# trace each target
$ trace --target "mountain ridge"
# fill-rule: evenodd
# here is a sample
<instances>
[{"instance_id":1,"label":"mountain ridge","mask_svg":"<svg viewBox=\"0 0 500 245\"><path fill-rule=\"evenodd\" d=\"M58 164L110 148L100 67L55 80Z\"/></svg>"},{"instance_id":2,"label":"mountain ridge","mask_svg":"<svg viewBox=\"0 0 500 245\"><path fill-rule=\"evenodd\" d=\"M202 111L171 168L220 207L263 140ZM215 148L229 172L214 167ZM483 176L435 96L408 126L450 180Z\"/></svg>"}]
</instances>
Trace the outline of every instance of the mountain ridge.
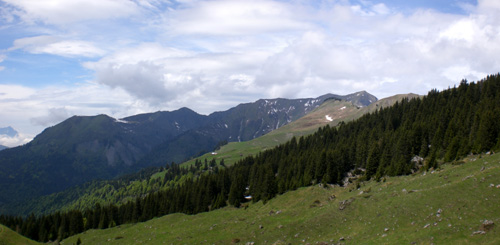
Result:
<instances>
[{"instance_id":1,"label":"mountain ridge","mask_svg":"<svg viewBox=\"0 0 500 245\"><path fill-rule=\"evenodd\" d=\"M172 162L180 162L204 152L211 151L220 141L246 141L267 133L299 118L320 105L322 101L316 98L307 99L264 99L242 104L225 111L213 113L207 116L201 115L186 107L173 111L162 111L140 114L117 119L103 114L95 116L73 116L59 124L46 129L32 141L25 145L0 151L0 185L5 191L0 194L0 211L7 212L1 208L8 204L60 191L72 186L96 179L110 179L122 174L130 173L149 166L164 166ZM335 97L331 95L324 95L320 98Z\"/></svg>"}]
</instances>

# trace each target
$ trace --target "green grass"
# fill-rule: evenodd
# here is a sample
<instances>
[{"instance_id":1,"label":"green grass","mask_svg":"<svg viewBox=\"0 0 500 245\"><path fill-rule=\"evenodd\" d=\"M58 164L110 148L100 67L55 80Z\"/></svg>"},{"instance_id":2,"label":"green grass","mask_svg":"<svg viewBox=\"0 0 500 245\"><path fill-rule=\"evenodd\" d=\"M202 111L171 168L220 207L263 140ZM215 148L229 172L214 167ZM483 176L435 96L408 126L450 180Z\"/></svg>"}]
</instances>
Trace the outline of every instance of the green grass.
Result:
<instances>
[{"instance_id":1,"label":"green grass","mask_svg":"<svg viewBox=\"0 0 500 245\"><path fill-rule=\"evenodd\" d=\"M0 245L22 245L27 244L25 245L34 244L41 244L39 243L31 240L17 233L2 225L0 225Z\"/></svg>"},{"instance_id":2,"label":"green grass","mask_svg":"<svg viewBox=\"0 0 500 245\"><path fill-rule=\"evenodd\" d=\"M420 172L410 176L392 177L380 182L369 181L362 183L360 189L355 189L355 185L344 187L321 188L317 186L303 188L283 194L265 204L261 202L248 204L248 208L235 208L231 207L195 215L173 214L142 223L125 225L105 230L91 230L64 240L64 244L73 244L79 236L84 244L136 244L140 243L161 244L229 244L238 240L242 243L271 244L278 242L295 244L320 242L337 243L342 237L347 244L418 244L500 244L500 188L490 187L490 184L500 185L500 153L490 156L471 156L461 165L447 164L437 171L424 173ZM495 222L495 228L483 235L472 235L486 219ZM344 200L353 200L344 210L339 210L339 203ZM437 214L439 209L443 210L438 218ZM330 199L334 194L336 199Z\"/></svg>"}]
</instances>

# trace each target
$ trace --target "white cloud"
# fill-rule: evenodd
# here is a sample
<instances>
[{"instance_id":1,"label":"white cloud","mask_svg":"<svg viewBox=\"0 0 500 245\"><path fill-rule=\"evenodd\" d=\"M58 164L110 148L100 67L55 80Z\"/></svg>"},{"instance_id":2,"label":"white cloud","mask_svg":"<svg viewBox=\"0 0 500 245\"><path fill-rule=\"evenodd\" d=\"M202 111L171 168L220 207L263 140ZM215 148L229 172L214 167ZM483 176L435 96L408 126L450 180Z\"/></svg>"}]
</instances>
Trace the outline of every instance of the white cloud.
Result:
<instances>
[{"instance_id":1,"label":"white cloud","mask_svg":"<svg viewBox=\"0 0 500 245\"><path fill-rule=\"evenodd\" d=\"M382 3L378 3L380 4L375 4L373 7L373 11L377 14L382 15L386 15L390 13L391 12L389 8L384 4Z\"/></svg>"},{"instance_id":2,"label":"white cloud","mask_svg":"<svg viewBox=\"0 0 500 245\"><path fill-rule=\"evenodd\" d=\"M62 0L36 1L30 0L5 0L3 1L19 9L16 12L24 21L29 22L42 21L50 24L65 25L80 21L91 20L97 20L128 17L138 13L137 3L129 0L70 0L72 1Z\"/></svg>"},{"instance_id":3,"label":"white cloud","mask_svg":"<svg viewBox=\"0 0 500 245\"><path fill-rule=\"evenodd\" d=\"M113 1L109 0L43 1L9 1L10 15L0 17L7 21L24 20L22 28L34 26L23 39L16 35L11 49L6 52L8 59L23 52L11 52L20 49L30 54L55 54L83 64L84 68L96 73L91 82L62 88L51 86L31 90L25 87L0 87L0 107L10 109L0 112L0 117L17 116L42 124L55 122L58 114L49 108L64 108L67 115L79 114L92 115L102 113L125 116L159 109L171 110L186 106L202 113L224 110L243 102L272 97L312 97L327 93L347 94L364 89L380 97L409 92L424 94L432 88L443 89L458 83L462 78L477 80L488 74L500 72L500 29L499 0L480 0L477 5L462 5L467 14L440 13L436 10L422 8L417 10L401 12L388 2L372 1L273 1L269 0L249 1L201 1L195 0L177 1L173 4L158 0Z\"/></svg>"},{"instance_id":4,"label":"white cloud","mask_svg":"<svg viewBox=\"0 0 500 245\"><path fill-rule=\"evenodd\" d=\"M481 12L485 12L489 14L496 12L500 10L500 2L496 0L478 0L478 11Z\"/></svg>"},{"instance_id":5,"label":"white cloud","mask_svg":"<svg viewBox=\"0 0 500 245\"><path fill-rule=\"evenodd\" d=\"M47 115L36 117L31 118L31 120L32 124L41 126L45 127L50 126L56 123L58 123L66 119L70 116L68 112L65 107L62 107L58 108L50 108Z\"/></svg>"},{"instance_id":6,"label":"white cloud","mask_svg":"<svg viewBox=\"0 0 500 245\"><path fill-rule=\"evenodd\" d=\"M36 54L48 54L64 56L70 57L74 56L93 57L99 56L105 53L104 51L96 47L90 42L78 40L62 40L56 37L43 35L45 36L38 36L18 39L14 41L14 45L8 50L11 51L18 49L22 49L31 53Z\"/></svg>"},{"instance_id":7,"label":"white cloud","mask_svg":"<svg viewBox=\"0 0 500 245\"><path fill-rule=\"evenodd\" d=\"M0 63L1 63L5 60L6 56L7 55L1 55L0 53ZM6 68L4 66L0 66L0 71L4 70Z\"/></svg>"},{"instance_id":8,"label":"white cloud","mask_svg":"<svg viewBox=\"0 0 500 245\"><path fill-rule=\"evenodd\" d=\"M167 13L174 16L169 23L168 28L171 28L175 33L186 34L219 35L245 35L287 31L303 30L313 27L308 23L300 20L299 12L294 12L290 5L284 2L263 0L253 1L242 1L224 0L222 1L204 1L196 2L187 8Z\"/></svg>"},{"instance_id":9,"label":"white cloud","mask_svg":"<svg viewBox=\"0 0 500 245\"><path fill-rule=\"evenodd\" d=\"M0 101L11 101L11 100L27 98L34 94L35 93L35 89L19 85L0 84Z\"/></svg>"},{"instance_id":10,"label":"white cloud","mask_svg":"<svg viewBox=\"0 0 500 245\"><path fill-rule=\"evenodd\" d=\"M220 97L220 93L248 93L252 90L251 85L253 78L248 73L255 71L259 66L253 62L263 61L265 57L261 51L247 51L246 56L237 53L205 54L164 47L156 44L144 44L137 47L121 51L95 62L86 62L83 66L96 72L96 82L115 88L122 88L135 97L156 106L174 103L180 107L188 104L198 107L193 101L199 103L199 108L207 105L205 101L209 98L215 100L225 100Z\"/></svg>"},{"instance_id":11,"label":"white cloud","mask_svg":"<svg viewBox=\"0 0 500 245\"><path fill-rule=\"evenodd\" d=\"M387 5L365 2L361 5L331 4L322 9L306 8L301 4L267 1L248 2L242 1L195 1L188 3L181 8L168 10L165 16L168 29L163 29L172 35L169 40L182 41L186 44L175 48L153 43L148 43L117 52L98 61L85 63L85 67L96 71L97 82L116 88L122 88L136 98L157 105L168 105L191 106L210 111L206 103L199 105L208 98L218 100L214 105L228 104L223 96L247 94L245 98L316 96L326 92L349 93L359 90L367 90L379 96L389 96L395 93L414 92L424 94L432 88L443 89L458 82L454 77L467 77L471 79L480 79L479 74L487 74L500 68L494 54L498 54L498 25L492 20L476 14L464 15L443 14L435 11L422 9L406 16L391 9ZM450 71L456 72L457 76L451 76Z\"/></svg>"},{"instance_id":12,"label":"white cloud","mask_svg":"<svg viewBox=\"0 0 500 245\"><path fill-rule=\"evenodd\" d=\"M13 147L28 143L30 141L34 138L33 137L32 135L18 134L16 136L12 137L10 137L6 135L0 135L0 145L6 146L9 147Z\"/></svg>"},{"instance_id":13,"label":"white cloud","mask_svg":"<svg viewBox=\"0 0 500 245\"><path fill-rule=\"evenodd\" d=\"M34 89L18 85L0 85L0 122L3 125L10 125L27 138L31 138L42 131L45 127L54 125L73 115L87 115L106 114L118 118L145 112L155 111L161 109L157 107L152 107L147 104L133 98L124 91L120 89L111 89L106 86L90 83L85 83L72 87L50 86L38 89Z\"/></svg>"}]
</instances>

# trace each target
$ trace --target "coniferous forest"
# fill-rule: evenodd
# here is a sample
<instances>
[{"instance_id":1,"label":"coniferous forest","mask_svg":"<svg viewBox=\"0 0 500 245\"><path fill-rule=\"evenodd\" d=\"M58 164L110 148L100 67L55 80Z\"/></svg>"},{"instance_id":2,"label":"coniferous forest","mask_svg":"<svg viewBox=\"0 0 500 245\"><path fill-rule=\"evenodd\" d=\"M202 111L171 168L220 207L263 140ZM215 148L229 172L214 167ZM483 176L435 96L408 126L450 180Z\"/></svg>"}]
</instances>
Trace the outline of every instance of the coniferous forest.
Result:
<instances>
[{"instance_id":1,"label":"coniferous forest","mask_svg":"<svg viewBox=\"0 0 500 245\"><path fill-rule=\"evenodd\" d=\"M230 167L218 169L188 180L179 186L156 192L121 205L111 205L101 206L97 203L94 208L81 211L77 210L41 216L32 215L26 218L7 216L0 216L0 222L27 237L43 242L64 238L91 229L102 229L126 223L134 223L177 212L192 214L209 211L229 205L238 207L246 201L245 196L252 196L252 202L262 201L266 202L277 195L302 187L320 183L327 184L341 184L347 173L354 170L363 175L362 179L367 180L372 179L379 180L384 176L406 175L416 171L439 167L439 162L454 161L472 153L480 153L500 149L500 74L489 76L482 81L469 83L464 80L459 86L442 91L432 90L425 97L400 101L391 107L382 108L353 122L341 124L337 127L323 127L312 135L291 140L285 144L244 159ZM181 173L178 166L170 166L172 170Z\"/></svg>"}]
</instances>

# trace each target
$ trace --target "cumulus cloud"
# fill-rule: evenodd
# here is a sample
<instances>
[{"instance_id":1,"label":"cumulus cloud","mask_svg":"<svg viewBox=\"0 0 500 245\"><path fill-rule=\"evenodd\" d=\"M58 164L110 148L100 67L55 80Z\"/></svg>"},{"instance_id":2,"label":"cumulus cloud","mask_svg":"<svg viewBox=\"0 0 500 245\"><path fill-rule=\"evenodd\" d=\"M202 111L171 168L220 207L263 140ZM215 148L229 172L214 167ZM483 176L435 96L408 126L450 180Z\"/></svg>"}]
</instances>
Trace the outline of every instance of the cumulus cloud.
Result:
<instances>
[{"instance_id":1,"label":"cumulus cloud","mask_svg":"<svg viewBox=\"0 0 500 245\"><path fill-rule=\"evenodd\" d=\"M32 136L18 133L16 130L11 127L3 127L5 128L0 128L0 145L6 146L8 147L12 147L28 143L32 138Z\"/></svg>"},{"instance_id":2,"label":"cumulus cloud","mask_svg":"<svg viewBox=\"0 0 500 245\"><path fill-rule=\"evenodd\" d=\"M51 86L35 89L18 85L0 85L0 116L2 125L10 125L20 132L23 137L31 139L35 135L41 132L45 127L52 126L74 115L87 115L106 114L118 118L145 112L156 111L161 108L156 107L152 107L148 104L133 98L127 93L121 89L112 89L106 86L92 83L85 83L69 87Z\"/></svg>"},{"instance_id":3,"label":"cumulus cloud","mask_svg":"<svg viewBox=\"0 0 500 245\"><path fill-rule=\"evenodd\" d=\"M47 113L46 115L38 117L31 118L31 122L35 125L39 125L45 127L58 123L68 118L69 114L65 107L60 107L58 108L50 108Z\"/></svg>"},{"instance_id":4,"label":"cumulus cloud","mask_svg":"<svg viewBox=\"0 0 500 245\"><path fill-rule=\"evenodd\" d=\"M29 142L33 139L33 136L32 135L20 134L15 135L17 136L11 137L10 137L6 135L0 135L0 145L6 146L9 147L13 147L25 144Z\"/></svg>"},{"instance_id":5,"label":"cumulus cloud","mask_svg":"<svg viewBox=\"0 0 500 245\"><path fill-rule=\"evenodd\" d=\"M432 88L443 89L458 83L461 79L476 80L500 71L500 29L499 0L479 0L477 5L461 4L463 13L444 13L434 9L398 9L388 1L284 1L261 0L252 2L221 0L207 1L191 0L171 2L152 0L99 0L53 1L54 5L23 0L15 1L7 0L9 11L0 10L11 14L0 17L7 22L22 19L24 25L39 27L24 37L15 36L12 46L0 60L10 58L21 50L29 54L51 54L66 57L93 73L87 83L61 87L49 86L34 89L18 86L0 87L0 107L9 109L0 111L0 119L22 114L13 110L35 111L26 120L39 126L54 123L59 116L107 114L124 116L156 110L171 110L186 106L205 114L218 110L224 110L243 102L272 97L312 97L327 93L347 94L364 89L380 98L398 93L426 93Z\"/></svg>"},{"instance_id":6,"label":"cumulus cloud","mask_svg":"<svg viewBox=\"0 0 500 245\"><path fill-rule=\"evenodd\" d=\"M231 53L219 53L205 54L164 47L160 45L150 43L115 53L96 62L86 62L83 66L96 72L96 82L115 88L122 88L135 97L146 101L154 105L167 105L173 102L180 104L194 100L200 103L210 96L215 94L214 100L221 99L219 93L223 91L229 94L241 92L244 87L247 94L252 78L246 73L259 67L251 62L248 57ZM249 56L256 59L262 59L259 52L255 53L249 52Z\"/></svg>"},{"instance_id":7,"label":"cumulus cloud","mask_svg":"<svg viewBox=\"0 0 500 245\"><path fill-rule=\"evenodd\" d=\"M443 14L432 10L420 9L409 14L400 13L386 5L363 1L359 4L351 4L347 1L325 4L318 8L295 2L291 3L262 0L250 3L243 1L198 1L183 3L182 8L168 10L165 14L166 29L174 43L183 40L185 44L175 48L155 43L148 43L116 52L97 61L85 63L85 67L96 71L96 82L115 88L122 88L135 97L156 105L172 105L202 107L194 101L218 100L214 105L228 104L227 98L237 94L251 100L266 97L284 97L317 96L324 92L349 93L360 90L366 90L380 97L409 92L424 94L432 88L442 89L453 85L463 78L474 80L500 69L500 64L495 58L500 51L496 43L500 42L498 24L495 19L484 17L492 14L484 9L491 9L493 2L481 1L478 8L468 15Z\"/></svg>"},{"instance_id":8,"label":"cumulus cloud","mask_svg":"<svg viewBox=\"0 0 500 245\"><path fill-rule=\"evenodd\" d=\"M383 11L383 16L372 17L358 6L348 8L344 6L335 6L330 10L338 15L323 15L323 22L330 23L330 32L323 30L305 33L281 51L269 57L256 77L256 82L261 85L271 85L276 96L289 96L304 95L304 91L320 91L325 88L338 92L346 92L364 89L379 96L389 96L397 91L406 92L414 92L424 94L432 88L442 89L457 83L461 79L477 80L489 73L496 73L500 68L500 64L495 58L500 52L496 43L500 42L498 22L480 15L472 14L467 16L444 14L422 10L406 16L399 14L386 15L387 11ZM348 31L342 26L348 26Z\"/></svg>"}]
</instances>

